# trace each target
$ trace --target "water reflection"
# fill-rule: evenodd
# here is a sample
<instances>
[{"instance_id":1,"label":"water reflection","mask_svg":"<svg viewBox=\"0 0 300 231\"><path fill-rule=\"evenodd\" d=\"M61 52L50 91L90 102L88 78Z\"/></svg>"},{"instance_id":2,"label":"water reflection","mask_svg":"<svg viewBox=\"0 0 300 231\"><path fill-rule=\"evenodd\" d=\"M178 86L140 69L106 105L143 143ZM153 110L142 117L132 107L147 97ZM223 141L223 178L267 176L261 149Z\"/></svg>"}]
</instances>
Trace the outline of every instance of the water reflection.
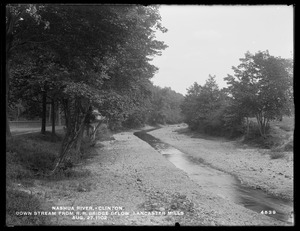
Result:
<instances>
[{"instance_id":1,"label":"water reflection","mask_svg":"<svg viewBox=\"0 0 300 231\"><path fill-rule=\"evenodd\" d=\"M263 212L264 214L285 222L293 223L293 219L290 215L293 210L293 202L291 202L275 198L258 189L247 188L240 183L236 177L213 168L204 163L203 159L190 156L152 136L146 133L146 131L135 132L134 135L147 142L178 168L186 172L190 178L204 189L213 193L223 198L234 202L259 213Z\"/></svg>"}]
</instances>

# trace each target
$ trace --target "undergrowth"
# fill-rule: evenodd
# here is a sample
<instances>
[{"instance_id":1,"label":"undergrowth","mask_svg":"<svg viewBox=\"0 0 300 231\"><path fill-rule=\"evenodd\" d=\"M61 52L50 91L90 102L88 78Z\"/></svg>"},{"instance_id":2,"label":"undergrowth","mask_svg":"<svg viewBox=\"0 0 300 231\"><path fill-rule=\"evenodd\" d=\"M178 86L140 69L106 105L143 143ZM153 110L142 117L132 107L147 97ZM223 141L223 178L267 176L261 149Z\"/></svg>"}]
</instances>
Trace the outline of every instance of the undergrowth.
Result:
<instances>
[{"instance_id":1,"label":"undergrowth","mask_svg":"<svg viewBox=\"0 0 300 231\"><path fill-rule=\"evenodd\" d=\"M66 161L64 163L55 174L49 177L45 176L44 174L53 169L60 147L64 134L58 132L56 136L53 137L50 132L46 132L44 135L37 133L26 134L9 138L6 139L6 186L7 190L6 195L6 226L25 225L45 225L50 222L47 216L19 216L15 213L18 211L40 211L44 202L40 199L23 191L20 191L12 185L20 184L26 187L33 187L35 180L47 182L51 181L55 182L66 179L72 179L83 178L90 175L89 170L82 170L74 168L77 165L84 164L85 159L90 158L96 154L88 139L83 138L81 148L79 153L75 153L74 150L71 150ZM106 140L111 139L111 133L107 127L103 126L97 134L95 139Z\"/></svg>"}]
</instances>

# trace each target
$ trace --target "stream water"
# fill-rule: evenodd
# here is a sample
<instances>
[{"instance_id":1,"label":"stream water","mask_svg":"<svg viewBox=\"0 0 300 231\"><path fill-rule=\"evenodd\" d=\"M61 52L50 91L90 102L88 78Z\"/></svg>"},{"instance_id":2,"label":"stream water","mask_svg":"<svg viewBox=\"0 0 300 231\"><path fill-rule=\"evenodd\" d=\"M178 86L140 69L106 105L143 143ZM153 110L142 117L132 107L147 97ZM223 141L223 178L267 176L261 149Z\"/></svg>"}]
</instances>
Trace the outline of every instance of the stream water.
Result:
<instances>
[{"instance_id":1,"label":"stream water","mask_svg":"<svg viewBox=\"0 0 300 231\"><path fill-rule=\"evenodd\" d=\"M294 223L293 210L293 202L276 198L258 189L254 189L243 186L239 180L234 176L213 168L205 163L203 159L194 157L184 153L164 142L146 133L155 129L151 129L133 133L139 138L148 143L178 168L186 172L190 178L204 189L213 193L214 194L259 213L263 213L276 219L292 224Z\"/></svg>"}]
</instances>

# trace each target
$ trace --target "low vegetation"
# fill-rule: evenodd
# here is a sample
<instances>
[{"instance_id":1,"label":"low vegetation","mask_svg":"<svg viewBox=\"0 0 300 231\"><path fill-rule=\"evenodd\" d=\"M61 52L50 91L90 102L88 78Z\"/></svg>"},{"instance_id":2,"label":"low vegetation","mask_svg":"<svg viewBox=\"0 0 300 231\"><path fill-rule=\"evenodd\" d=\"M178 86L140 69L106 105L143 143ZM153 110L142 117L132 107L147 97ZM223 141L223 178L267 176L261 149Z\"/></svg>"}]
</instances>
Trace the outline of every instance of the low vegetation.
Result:
<instances>
[{"instance_id":1,"label":"low vegetation","mask_svg":"<svg viewBox=\"0 0 300 231\"><path fill-rule=\"evenodd\" d=\"M251 124L248 133L244 136L243 143L253 146L269 149L272 151L272 158L276 156L278 159L280 155L279 152L293 151L293 143L294 121L294 117L290 117L284 116L281 121L272 121L269 126L265 137L261 137L259 131L258 126L254 120L249 124ZM281 157L284 157L283 153Z\"/></svg>"},{"instance_id":2,"label":"low vegetation","mask_svg":"<svg viewBox=\"0 0 300 231\"><path fill-rule=\"evenodd\" d=\"M64 134L62 131L57 134L57 139L53 141L51 132L45 134L35 133L16 136L7 139L6 156L6 223L8 226L23 225L46 225L51 221L45 216L18 216L15 212L22 211L41 211L43 206L44 201L28 192L20 190L17 186L30 187L34 186L36 180L43 182L55 181L59 181L63 179L68 179L84 177L88 176L90 172L74 170L74 166L84 163L87 158L91 158L95 153L93 146L88 139L83 139L80 152L76 154L75 152L70 153L67 160L54 175L46 176L45 174L52 169L56 160ZM96 134L96 141L112 140L112 134L105 124L102 124ZM73 189L78 191L82 190L82 184Z\"/></svg>"},{"instance_id":3,"label":"low vegetation","mask_svg":"<svg viewBox=\"0 0 300 231\"><path fill-rule=\"evenodd\" d=\"M41 211L41 202L36 197L24 192L15 190L8 188L6 194L6 224L7 226L32 225L47 225L49 221L47 216L27 216L17 215L16 212L24 211Z\"/></svg>"}]
</instances>

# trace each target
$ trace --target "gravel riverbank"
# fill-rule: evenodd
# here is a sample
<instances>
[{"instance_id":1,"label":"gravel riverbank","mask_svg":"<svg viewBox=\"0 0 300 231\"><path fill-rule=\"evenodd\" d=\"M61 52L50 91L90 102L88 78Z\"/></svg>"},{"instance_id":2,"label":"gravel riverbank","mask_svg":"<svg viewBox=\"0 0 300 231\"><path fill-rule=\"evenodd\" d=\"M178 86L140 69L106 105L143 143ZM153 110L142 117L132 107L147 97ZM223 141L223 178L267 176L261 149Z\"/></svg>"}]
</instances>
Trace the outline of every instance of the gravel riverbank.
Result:
<instances>
[{"instance_id":1,"label":"gravel riverbank","mask_svg":"<svg viewBox=\"0 0 300 231\"><path fill-rule=\"evenodd\" d=\"M285 223L252 211L207 192L189 178L186 173L178 169L150 146L130 132L122 132L114 135L115 140L102 142L101 147L96 148L95 156L82 165L74 169L80 173L87 173L78 178L62 180L58 184L49 182L40 187L40 191L48 191L46 196L48 204L45 204L45 211L57 211L56 216L52 216L52 222L56 225L161 225L174 226L177 221L183 226L238 226L285 225ZM165 130L166 134L172 131L173 127L168 127L151 132L153 133L161 133ZM79 212L77 217L75 212Z\"/></svg>"},{"instance_id":2,"label":"gravel riverbank","mask_svg":"<svg viewBox=\"0 0 300 231\"><path fill-rule=\"evenodd\" d=\"M271 159L269 154L270 150L267 150L238 145L235 141L230 141L214 139L215 140L205 139L193 138L184 134L181 134L175 131L188 127L184 124L180 124L182 125L166 126L161 129L155 130L148 133L173 146L183 152L197 158L202 158L205 162L213 167L236 176L241 180L244 185L255 188L261 189L275 196L293 201L293 152L285 152L285 158Z\"/></svg>"}]
</instances>

